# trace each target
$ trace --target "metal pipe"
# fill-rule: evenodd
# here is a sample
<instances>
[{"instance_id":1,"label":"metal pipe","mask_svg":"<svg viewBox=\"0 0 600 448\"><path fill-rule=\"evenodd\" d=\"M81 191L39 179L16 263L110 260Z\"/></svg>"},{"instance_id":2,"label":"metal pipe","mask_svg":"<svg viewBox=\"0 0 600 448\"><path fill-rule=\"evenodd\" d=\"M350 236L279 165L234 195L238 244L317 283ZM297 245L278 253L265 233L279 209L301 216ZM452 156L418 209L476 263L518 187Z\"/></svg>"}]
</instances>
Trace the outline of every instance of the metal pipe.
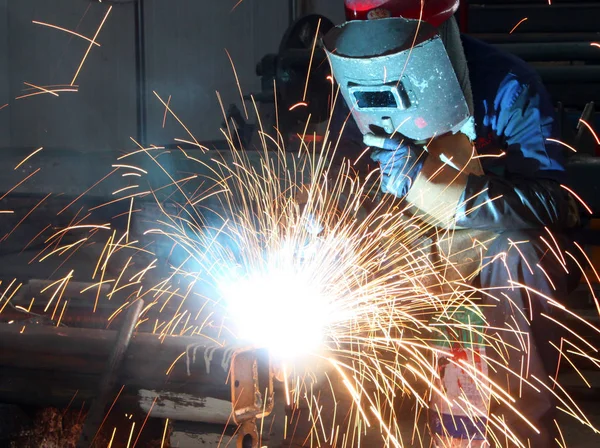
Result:
<instances>
[{"instance_id":1,"label":"metal pipe","mask_svg":"<svg viewBox=\"0 0 600 448\"><path fill-rule=\"evenodd\" d=\"M129 346L138 318L144 304L143 300L137 300L130 308L127 313L125 320L117 334L116 343L110 356L105 373L102 376L98 390L97 397L93 402L91 407L87 415L77 446L83 448L90 446L97 431L99 431L106 407L110 400L111 395L114 391L119 367Z\"/></svg>"},{"instance_id":2,"label":"metal pipe","mask_svg":"<svg viewBox=\"0 0 600 448\"><path fill-rule=\"evenodd\" d=\"M223 424L232 417L237 424L269 412L272 406L272 381L268 355L264 350L234 346L226 347L216 346L206 339L199 337L161 337L151 334L139 333L132 336L129 348L116 375L116 384L124 386L119 402L129 403L140 411L148 412L154 403L152 415L174 419ZM89 402L95 397L108 358L117 340L117 331L68 328L30 325L21 334L21 326L0 324L0 402L13 404L61 407Z\"/></svg>"}]
</instances>

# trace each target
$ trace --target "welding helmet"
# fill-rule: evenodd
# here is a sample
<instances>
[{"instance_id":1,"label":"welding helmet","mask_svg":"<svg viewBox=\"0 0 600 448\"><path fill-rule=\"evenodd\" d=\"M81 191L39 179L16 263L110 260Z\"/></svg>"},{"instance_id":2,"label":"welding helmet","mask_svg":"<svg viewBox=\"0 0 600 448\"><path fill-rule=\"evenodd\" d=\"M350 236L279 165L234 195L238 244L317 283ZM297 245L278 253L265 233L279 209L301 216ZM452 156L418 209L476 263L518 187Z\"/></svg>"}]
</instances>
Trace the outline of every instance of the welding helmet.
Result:
<instances>
[{"instance_id":1,"label":"welding helmet","mask_svg":"<svg viewBox=\"0 0 600 448\"><path fill-rule=\"evenodd\" d=\"M347 20L364 20L393 17L401 17L409 19L419 19L427 22L435 26L439 26L448 19L458 10L460 0L344 0Z\"/></svg>"},{"instance_id":2,"label":"welding helmet","mask_svg":"<svg viewBox=\"0 0 600 448\"><path fill-rule=\"evenodd\" d=\"M401 18L390 18L378 20L359 20L347 22L332 29L324 38L324 46L331 64L332 72L362 134L388 134L398 133L415 141L422 141L451 132L457 133L470 118L469 107L445 47L435 27L425 22Z\"/></svg>"}]
</instances>

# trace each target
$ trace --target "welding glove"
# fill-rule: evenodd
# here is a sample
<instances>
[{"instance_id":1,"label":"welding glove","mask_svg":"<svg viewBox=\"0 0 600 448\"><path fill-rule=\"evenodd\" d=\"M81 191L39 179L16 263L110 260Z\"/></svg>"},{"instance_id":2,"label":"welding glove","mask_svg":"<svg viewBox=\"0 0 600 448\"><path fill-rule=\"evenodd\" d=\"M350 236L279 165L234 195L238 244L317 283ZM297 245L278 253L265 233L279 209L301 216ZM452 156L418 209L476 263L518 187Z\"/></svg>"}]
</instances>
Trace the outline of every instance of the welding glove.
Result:
<instances>
[{"instance_id":1,"label":"welding glove","mask_svg":"<svg viewBox=\"0 0 600 448\"><path fill-rule=\"evenodd\" d=\"M364 138L364 143L368 146L379 148L372 151L370 156L373 161L380 163L381 179L381 188L382 192L394 195L399 198L405 197L419 174L428 155L428 153L421 147L400 136L391 138L382 137L378 137L372 134L367 134Z\"/></svg>"}]
</instances>

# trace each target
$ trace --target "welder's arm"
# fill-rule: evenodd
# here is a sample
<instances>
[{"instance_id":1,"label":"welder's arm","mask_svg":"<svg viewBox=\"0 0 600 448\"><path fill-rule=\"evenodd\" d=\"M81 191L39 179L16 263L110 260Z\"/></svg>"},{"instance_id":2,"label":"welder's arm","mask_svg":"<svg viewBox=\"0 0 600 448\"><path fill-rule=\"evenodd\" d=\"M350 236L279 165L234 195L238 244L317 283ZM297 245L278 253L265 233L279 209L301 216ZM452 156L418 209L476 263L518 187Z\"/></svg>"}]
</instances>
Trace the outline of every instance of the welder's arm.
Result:
<instances>
[{"instance_id":1,"label":"welder's arm","mask_svg":"<svg viewBox=\"0 0 600 448\"><path fill-rule=\"evenodd\" d=\"M542 227L567 228L577 225L579 218L575 202L568 192L560 186L564 170L562 149L547 139L556 136L553 107L545 90L538 80L532 80L527 85L510 78L500 88L496 114L497 118L496 131L498 135L503 136L506 144L505 171L503 176L489 175L468 177L465 190L459 204L456 217L458 226L467 228L497 230L538 228Z\"/></svg>"},{"instance_id":2,"label":"welder's arm","mask_svg":"<svg viewBox=\"0 0 600 448\"><path fill-rule=\"evenodd\" d=\"M566 190L562 189L557 181L545 179L507 179L490 176L478 176L470 175L467 180L465 190L459 202L456 218L456 225L465 228L502 231L508 229L527 229L545 227L564 229L575 226L578 222L577 208Z\"/></svg>"}]
</instances>

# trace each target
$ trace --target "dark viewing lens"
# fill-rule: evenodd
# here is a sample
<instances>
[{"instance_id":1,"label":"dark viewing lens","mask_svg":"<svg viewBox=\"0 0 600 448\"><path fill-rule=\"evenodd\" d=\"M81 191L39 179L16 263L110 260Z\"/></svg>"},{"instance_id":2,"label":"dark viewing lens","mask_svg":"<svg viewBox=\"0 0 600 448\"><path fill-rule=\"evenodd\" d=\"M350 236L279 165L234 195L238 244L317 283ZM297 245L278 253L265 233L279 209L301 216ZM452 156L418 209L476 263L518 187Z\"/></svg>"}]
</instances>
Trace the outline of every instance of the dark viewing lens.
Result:
<instances>
[{"instance_id":1,"label":"dark viewing lens","mask_svg":"<svg viewBox=\"0 0 600 448\"><path fill-rule=\"evenodd\" d=\"M358 108L397 108L397 102L392 92L388 90L386 91L355 91L354 94Z\"/></svg>"}]
</instances>

